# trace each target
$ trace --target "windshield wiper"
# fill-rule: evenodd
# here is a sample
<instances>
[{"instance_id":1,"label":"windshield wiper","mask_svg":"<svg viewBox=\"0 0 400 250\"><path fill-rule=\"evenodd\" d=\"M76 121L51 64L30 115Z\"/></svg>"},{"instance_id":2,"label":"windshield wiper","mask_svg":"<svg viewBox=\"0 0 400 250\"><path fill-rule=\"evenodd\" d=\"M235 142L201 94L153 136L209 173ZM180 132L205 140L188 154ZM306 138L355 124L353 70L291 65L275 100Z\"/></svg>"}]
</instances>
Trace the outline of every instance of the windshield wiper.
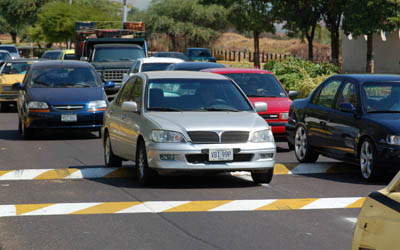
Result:
<instances>
[{"instance_id":1,"label":"windshield wiper","mask_svg":"<svg viewBox=\"0 0 400 250\"><path fill-rule=\"evenodd\" d=\"M374 111L369 111L366 113L400 113L400 111L392 110L378 110Z\"/></svg>"},{"instance_id":2,"label":"windshield wiper","mask_svg":"<svg viewBox=\"0 0 400 250\"><path fill-rule=\"evenodd\" d=\"M45 87L50 87L52 84L44 82L32 82L33 86L38 85L47 86Z\"/></svg>"},{"instance_id":3,"label":"windshield wiper","mask_svg":"<svg viewBox=\"0 0 400 250\"><path fill-rule=\"evenodd\" d=\"M135 61L133 59L129 58L121 58L118 60L123 61Z\"/></svg>"},{"instance_id":4,"label":"windshield wiper","mask_svg":"<svg viewBox=\"0 0 400 250\"><path fill-rule=\"evenodd\" d=\"M272 98L270 97L274 98L272 97L278 97L274 95L263 95L259 94L261 95L254 94L252 95L247 95L247 97L263 97Z\"/></svg>"},{"instance_id":5,"label":"windshield wiper","mask_svg":"<svg viewBox=\"0 0 400 250\"><path fill-rule=\"evenodd\" d=\"M219 108L207 107L203 109L206 109L204 110L211 111L222 111L235 112L239 112L239 110L235 109L231 108L233 109L227 108Z\"/></svg>"},{"instance_id":6,"label":"windshield wiper","mask_svg":"<svg viewBox=\"0 0 400 250\"><path fill-rule=\"evenodd\" d=\"M151 108L148 108L148 110L153 111L176 111L180 112L181 110L169 107L155 107Z\"/></svg>"}]
</instances>

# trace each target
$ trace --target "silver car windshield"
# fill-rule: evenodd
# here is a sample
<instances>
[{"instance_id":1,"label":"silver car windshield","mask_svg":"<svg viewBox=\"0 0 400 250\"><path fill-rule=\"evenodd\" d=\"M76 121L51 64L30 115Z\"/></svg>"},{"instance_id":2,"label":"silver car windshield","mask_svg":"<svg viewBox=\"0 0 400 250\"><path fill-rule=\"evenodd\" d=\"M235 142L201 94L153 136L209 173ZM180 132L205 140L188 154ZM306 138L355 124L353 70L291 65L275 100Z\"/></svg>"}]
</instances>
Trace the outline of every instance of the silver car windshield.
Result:
<instances>
[{"instance_id":1,"label":"silver car windshield","mask_svg":"<svg viewBox=\"0 0 400 250\"><path fill-rule=\"evenodd\" d=\"M95 74L92 69L88 68L70 67L64 67L60 68L43 68L37 69L33 71L30 83L30 87L35 88L74 88L95 87L99 87L99 83L96 81Z\"/></svg>"},{"instance_id":2,"label":"silver car windshield","mask_svg":"<svg viewBox=\"0 0 400 250\"><path fill-rule=\"evenodd\" d=\"M253 110L250 104L236 86L229 80L192 79L155 79L148 82L146 91L147 95L146 106L147 110L154 111L230 111L234 112L243 111L251 111Z\"/></svg>"}]
</instances>

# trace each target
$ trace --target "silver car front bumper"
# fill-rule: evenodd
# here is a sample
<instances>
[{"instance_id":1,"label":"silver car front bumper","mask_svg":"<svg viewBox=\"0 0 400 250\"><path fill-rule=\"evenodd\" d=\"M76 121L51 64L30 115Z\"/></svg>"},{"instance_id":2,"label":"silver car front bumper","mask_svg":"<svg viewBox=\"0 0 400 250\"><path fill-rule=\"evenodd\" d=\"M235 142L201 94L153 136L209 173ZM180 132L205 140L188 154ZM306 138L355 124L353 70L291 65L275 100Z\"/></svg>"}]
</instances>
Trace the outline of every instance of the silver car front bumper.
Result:
<instances>
[{"instance_id":1,"label":"silver car front bumper","mask_svg":"<svg viewBox=\"0 0 400 250\"><path fill-rule=\"evenodd\" d=\"M181 143L161 143L147 142L146 144L149 167L154 169L161 173L181 171L221 171L225 172L238 171L258 171L263 172L274 168L275 163L276 149L275 143L271 142L267 143L253 143L231 144L203 144ZM234 161L220 162L216 161L212 162L208 161L208 149L234 149ZM162 160L160 156L170 158Z\"/></svg>"}]
</instances>

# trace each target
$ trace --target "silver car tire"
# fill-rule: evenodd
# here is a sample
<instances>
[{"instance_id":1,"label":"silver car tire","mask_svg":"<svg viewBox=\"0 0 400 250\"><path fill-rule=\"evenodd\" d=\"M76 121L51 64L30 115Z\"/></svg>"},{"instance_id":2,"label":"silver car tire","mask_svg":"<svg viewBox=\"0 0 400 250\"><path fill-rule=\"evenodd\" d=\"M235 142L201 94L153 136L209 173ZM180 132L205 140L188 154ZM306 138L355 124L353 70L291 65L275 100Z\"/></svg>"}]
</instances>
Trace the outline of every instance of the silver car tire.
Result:
<instances>
[{"instance_id":1,"label":"silver car tire","mask_svg":"<svg viewBox=\"0 0 400 250\"><path fill-rule=\"evenodd\" d=\"M107 132L105 136L104 147L104 154L105 166L108 167L113 167L118 168L122 166L122 158L119 157L114 154L112 148L110 138Z\"/></svg>"},{"instance_id":2,"label":"silver car tire","mask_svg":"<svg viewBox=\"0 0 400 250\"><path fill-rule=\"evenodd\" d=\"M304 127L300 125L300 126L297 127L295 137L295 146L294 144L295 150L295 154L298 161L302 163L312 163L316 162L319 156L319 154L311 149L311 148L308 142L308 138L307 133L305 127Z\"/></svg>"},{"instance_id":3,"label":"silver car tire","mask_svg":"<svg viewBox=\"0 0 400 250\"><path fill-rule=\"evenodd\" d=\"M376 166L377 166L376 161L376 151L374 143L370 139L366 138L368 139L363 140L361 144L359 155L359 161L361 174L364 180L371 181L375 180L378 176L379 172Z\"/></svg>"},{"instance_id":4,"label":"silver car tire","mask_svg":"<svg viewBox=\"0 0 400 250\"><path fill-rule=\"evenodd\" d=\"M139 141L137 149L136 160L136 178L139 184L141 184L145 185L149 184L153 181L156 176L156 175L155 171L149 168L148 163L146 150L145 145L143 141Z\"/></svg>"},{"instance_id":5,"label":"silver car tire","mask_svg":"<svg viewBox=\"0 0 400 250\"><path fill-rule=\"evenodd\" d=\"M262 183L267 184L271 182L273 175L273 169L270 170L264 173L258 173L252 172L251 174L253 181L253 182L258 183Z\"/></svg>"}]
</instances>

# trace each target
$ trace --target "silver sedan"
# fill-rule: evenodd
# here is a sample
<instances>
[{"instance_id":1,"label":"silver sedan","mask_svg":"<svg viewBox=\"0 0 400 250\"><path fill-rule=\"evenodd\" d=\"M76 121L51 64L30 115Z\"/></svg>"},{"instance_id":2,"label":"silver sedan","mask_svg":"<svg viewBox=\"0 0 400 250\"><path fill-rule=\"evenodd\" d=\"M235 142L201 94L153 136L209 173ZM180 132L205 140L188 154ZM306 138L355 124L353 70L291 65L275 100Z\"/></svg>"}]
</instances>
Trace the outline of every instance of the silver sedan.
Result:
<instances>
[{"instance_id":1,"label":"silver sedan","mask_svg":"<svg viewBox=\"0 0 400 250\"><path fill-rule=\"evenodd\" d=\"M202 72L168 71L156 71L136 74L128 80L106 111L104 125L102 129L105 163L106 167L120 167L123 161L128 160L136 162L136 169L138 182L144 184L151 182L157 174L171 174L179 172L217 172L250 171L253 179L257 183L268 183L272 180L276 151L276 147L270 126L256 113L267 110L267 105L263 103L255 103L254 108L239 87L231 80L221 75Z\"/></svg>"}]
</instances>

